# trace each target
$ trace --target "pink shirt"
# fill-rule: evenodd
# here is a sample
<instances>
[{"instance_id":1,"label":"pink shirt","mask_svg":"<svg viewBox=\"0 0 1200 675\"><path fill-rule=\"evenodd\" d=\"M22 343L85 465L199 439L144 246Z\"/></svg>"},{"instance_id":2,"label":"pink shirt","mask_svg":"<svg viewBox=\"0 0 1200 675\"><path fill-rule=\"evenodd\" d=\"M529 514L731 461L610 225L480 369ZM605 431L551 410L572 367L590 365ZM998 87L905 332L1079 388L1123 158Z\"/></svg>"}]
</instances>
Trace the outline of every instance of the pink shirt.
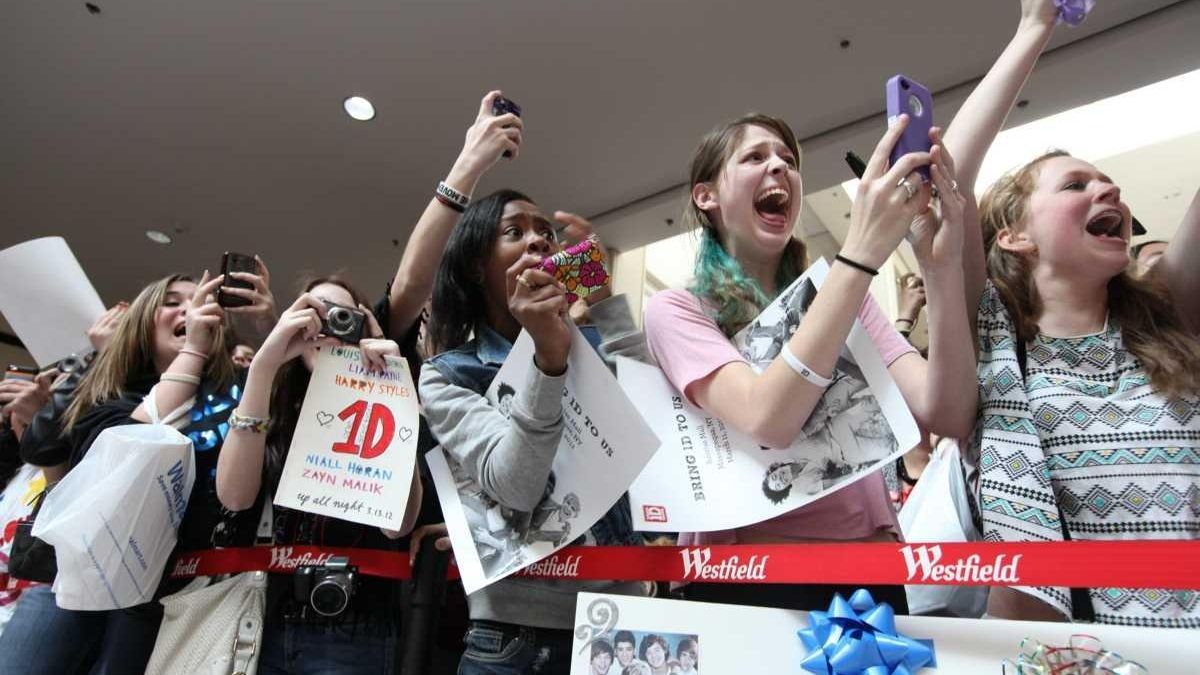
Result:
<instances>
[{"instance_id":1,"label":"pink shirt","mask_svg":"<svg viewBox=\"0 0 1200 675\"><path fill-rule=\"evenodd\" d=\"M737 532L750 532L759 535L822 539L857 539L870 536L881 530L889 530L900 537L900 529L881 473L875 472L832 494L775 518L736 530L681 534L679 545L726 544L738 543ZM668 290L656 294L650 300L645 311L645 335L651 351L669 381L692 401L690 386L729 363L745 360L704 309L696 296L685 290ZM858 317L886 365L890 365L904 354L916 351L894 328L869 294L861 307Z\"/></svg>"}]
</instances>

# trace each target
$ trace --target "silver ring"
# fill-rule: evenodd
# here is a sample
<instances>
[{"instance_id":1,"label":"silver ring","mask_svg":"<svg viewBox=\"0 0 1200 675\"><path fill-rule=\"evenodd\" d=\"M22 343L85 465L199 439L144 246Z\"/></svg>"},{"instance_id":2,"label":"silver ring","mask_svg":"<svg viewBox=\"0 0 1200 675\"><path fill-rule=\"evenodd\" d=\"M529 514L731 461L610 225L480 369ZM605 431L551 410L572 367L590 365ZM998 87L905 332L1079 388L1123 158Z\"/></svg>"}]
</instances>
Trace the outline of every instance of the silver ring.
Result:
<instances>
[{"instance_id":1,"label":"silver ring","mask_svg":"<svg viewBox=\"0 0 1200 675\"><path fill-rule=\"evenodd\" d=\"M958 184L956 180L952 179L951 181L951 185L952 191L957 192L958 192Z\"/></svg>"},{"instance_id":2,"label":"silver ring","mask_svg":"<svg viewBox=\"0 0 1200 675\"><path fill-rule=\"evenodd\" d=\"M900 179L896 186L904 188L906 195L905 201L911 200L915 195L917 191L905 177Z\"/></svg>"}]
</instances>

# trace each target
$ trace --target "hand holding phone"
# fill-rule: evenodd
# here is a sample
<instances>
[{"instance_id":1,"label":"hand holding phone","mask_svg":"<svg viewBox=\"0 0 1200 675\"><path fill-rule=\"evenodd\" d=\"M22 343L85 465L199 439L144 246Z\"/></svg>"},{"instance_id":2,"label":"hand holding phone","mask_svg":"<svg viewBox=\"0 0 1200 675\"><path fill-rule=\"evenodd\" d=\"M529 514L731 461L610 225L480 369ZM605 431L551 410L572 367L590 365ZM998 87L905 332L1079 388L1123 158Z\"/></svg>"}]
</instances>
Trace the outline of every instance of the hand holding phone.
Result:
<instances>
[{"instance_id":1,"label":"hand holding phone","mask_svg":"<svg viewBox=\"0 0 1200 675\"><path fill-rule=\"evenodd\" d=\"M890 158L890 165L894 166L899 158L912 152L927 152L931 149L930 130L933 125L933 104L931 94L926 87L906 76L897 74L887 81L885 90L887 117L889 126L902 114L909 115L909 122L893 149ZM917 169L927 182L930 177L928 166L923 166Z\"/></svg>"},{"instance_id":2,"label":"hand holding phone","mask_svg":"<svg viewBox=\"0 0 1200 675\"><path fill-rule=\"evenodd\" d=\"M252 304L252 300L233 294L225 293L224 288L234 288L250 290L254 290L253 283L234 278L231 273L240 272L255 274L259 273L259 265L255 256L226 251L223 256L221 269L224 276L221 287L218 291L217 296L218 305L224 308L244 307Z\"/></svg>"},{"instance_id":3,"label":"hand holding phone","mask_svg":"<svg viewBox=\"0 0 1200 675\"><path fill-rule=\"evenodd\" d=\"M592 235L578 243L563 250L544 260L540 265L540 269L554 276L556 280L566 287L566 298L569 305L598 291L608 285L610 277L603 249L599 246L596 237Z\"/></svg>"},{"instance_id":4,"label":"hand holding phone","mask_svg":"<svg viewBox=\"0 0 1200 675\"><path fill-rule=\"evenodd\" d=\"M498 96L493 100L492 109L493 116L498 117L510 113L519 118L522 112L521 107L513 101L502 96ZM513 152L505 150L503 154L504 157L509 158L513 156Z\"/></svg>"}]
</instances>

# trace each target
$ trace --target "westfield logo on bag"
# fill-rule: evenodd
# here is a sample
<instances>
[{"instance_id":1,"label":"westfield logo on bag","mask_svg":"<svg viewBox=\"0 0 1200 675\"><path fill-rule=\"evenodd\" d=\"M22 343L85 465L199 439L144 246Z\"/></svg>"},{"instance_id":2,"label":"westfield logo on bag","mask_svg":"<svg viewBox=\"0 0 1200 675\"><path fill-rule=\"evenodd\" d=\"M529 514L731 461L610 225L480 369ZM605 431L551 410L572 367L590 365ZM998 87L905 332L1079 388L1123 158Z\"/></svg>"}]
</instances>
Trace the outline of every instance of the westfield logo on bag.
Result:
<instances>
[{"instance_id":1,"label":"westfield logo on bag","mask_svg":"<svg viewBox=\"0 0 1200 675\"><path fill-rule=\"evenodd\" d=\"M711 548L685 548L679 552L683 560L684 570L682 580L715 580L719 581L734 580L766 580L765 567L770 555L751 555L744 564L736 554L713 563Z\"/></svg>"},{"instance_id":2,"label":"westfield logo on bag","mask_svg":"<svg viewBox=\"0 0 1200 675\"><path fill-rule=\"evenodd\" d=\"M579 565L582 560L583 555L572 555L561 558L555 556L533 563L516 573L519 576L549 577L556 578L570 578L577 577L579 573Z\"/></svg>"},{"instance_id":3,"label":"westfield logo on bag","mask_svg":"<svg viewBox=\"0 0 1200 675\"><path fill-rule=\"evenodd\" d=\"M301 566L316 566L325 564L333 555L326 553L315 555L311 552L306 552L300 555L293 556L294 547L272 547L271 555L270 570L294 571Z\"/></svg>"},{"instance_id":4,"label":"westfield logo on bag","mask_svg":"<svg viewBox=\"0 0 1200 675\"><path fill-rule=\"evenodd\" d=\"M1018 567L1022 554L1015 555L1006 563L1007 554L998 554L989 562L983 563L980 555L976 554L941 564L943 553L940 545L905 546L900 549L906 566L908 583L918 583L926 581L977 584L986 584L990 582L1020 583Z\"/></svg>"}]
</instances>

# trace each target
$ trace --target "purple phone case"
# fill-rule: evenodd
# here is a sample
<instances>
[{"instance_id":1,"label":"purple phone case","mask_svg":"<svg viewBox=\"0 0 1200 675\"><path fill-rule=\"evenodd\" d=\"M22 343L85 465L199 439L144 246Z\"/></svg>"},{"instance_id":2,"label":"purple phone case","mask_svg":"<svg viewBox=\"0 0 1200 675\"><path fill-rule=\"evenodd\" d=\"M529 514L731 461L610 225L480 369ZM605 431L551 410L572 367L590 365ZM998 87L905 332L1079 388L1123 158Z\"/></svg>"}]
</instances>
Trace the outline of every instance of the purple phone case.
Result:
<instances>
[{"instance_id":1,"label":"purple phone case","mask_svg":"<svg viewBox=\"0 0 1200 675\"><path fill-rule=\"evenodd\" d=\"M895 145L890 158L890 165L894 165L899 158L908 153L928 151L932 145L928 134L933 125L932 108L932 98L928 89L919 83L903 75L896 75L888 80L885 87L887 116L889 124L901 114L906 113L910 116L909 123ZM928 166L923 166L916 170L928 181L930 175Z\"/></svg>"}]
</instances>

